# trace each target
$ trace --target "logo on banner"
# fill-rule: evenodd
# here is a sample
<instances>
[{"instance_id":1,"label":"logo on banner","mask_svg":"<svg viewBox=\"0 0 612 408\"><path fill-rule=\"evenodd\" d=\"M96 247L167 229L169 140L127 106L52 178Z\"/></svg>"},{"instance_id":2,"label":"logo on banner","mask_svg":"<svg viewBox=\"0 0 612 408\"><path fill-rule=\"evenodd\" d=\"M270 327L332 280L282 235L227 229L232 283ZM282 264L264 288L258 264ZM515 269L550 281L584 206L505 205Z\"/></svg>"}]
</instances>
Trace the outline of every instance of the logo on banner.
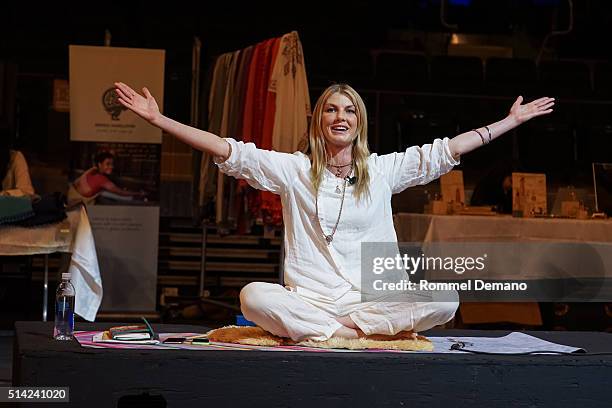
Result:
<instances>
[{"instance_id":1,"label":"logo on banner","mask_svg":"<svg viewBox=\"0 0 612 408\"><path fill-rule=\"evenodd\" d=\"M108 114L110 114L112 120L119 120L119 116L121 112L127 109L119 102L117 94L114 87L112 87L107 89L104 93L102 97L102 101L104 108Z\"/></svg>"}]
</instances>

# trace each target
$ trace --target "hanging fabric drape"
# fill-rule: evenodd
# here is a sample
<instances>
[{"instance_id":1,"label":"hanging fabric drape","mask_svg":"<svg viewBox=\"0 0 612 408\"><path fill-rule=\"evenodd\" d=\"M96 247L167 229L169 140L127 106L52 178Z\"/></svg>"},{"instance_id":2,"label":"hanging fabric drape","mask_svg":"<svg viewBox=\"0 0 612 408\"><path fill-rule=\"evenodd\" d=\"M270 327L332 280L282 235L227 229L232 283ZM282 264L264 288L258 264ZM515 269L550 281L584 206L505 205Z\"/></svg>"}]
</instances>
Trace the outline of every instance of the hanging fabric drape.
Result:
<instances>
[{"instance_id":1,"label":"hanging fabric drape","mask_svg":"<svg viewBox=\"0 0 612 408\"><path fill-rule=\"evenodd\" d=\"M272 149L279 151L292 152L296 150L301 139L307 136L308 128L308 120L311 110L308 85L305 71L303 50L297 32L292 32L283 36L281 40L281 51L276 59L270 82L269 90L276 95L276 107L272 139Z\"/></svg>"},{"instance_id":2,"label":"hanging fabric drape","mask_svg":"<svg viewBox=\"0 0 612 408\"><path fill-rule=\"evenodd\" d=\"M218 57L212 71L212 79L207 85L209 94L208 98L200 98L207 101L207 110L200 109L206 115L205 120L200 120L200 123L208 123L207 130L218 135L221 129L221 123L223 112L223 106L225 91L225 87L227 80L228 58L229 54L225 54ZM200 164L199 199L199 206L202 207L212 199L216 193L216 176L215 168L211 155L203 152Z\"/></svg>"},{"instance_id":3,"label":"hanging fabric drape","mask_svg":"<svg viewBox=\"0 0 612 408\"><path fill-rule=\"evenodd\" d=\"M208 84L208 131L223 137L230 137L247 142L253 142L258 148L292 153L297 150L299 141L307 134L308 119L310 115L310 102L302 47L298 35L295 31L278 38L270 39L238 51L222 54L215 60L211 80ZM215 220L219 229L228 232L234 228L243 233L249 231L253 222L277 225L282 224L282 211L280 197L271 193L255 190L243 180L236 180L218 172L209 154L203 154L200 167L199 200L200 208L215 198Z\"/></svg>"}]
</instances>

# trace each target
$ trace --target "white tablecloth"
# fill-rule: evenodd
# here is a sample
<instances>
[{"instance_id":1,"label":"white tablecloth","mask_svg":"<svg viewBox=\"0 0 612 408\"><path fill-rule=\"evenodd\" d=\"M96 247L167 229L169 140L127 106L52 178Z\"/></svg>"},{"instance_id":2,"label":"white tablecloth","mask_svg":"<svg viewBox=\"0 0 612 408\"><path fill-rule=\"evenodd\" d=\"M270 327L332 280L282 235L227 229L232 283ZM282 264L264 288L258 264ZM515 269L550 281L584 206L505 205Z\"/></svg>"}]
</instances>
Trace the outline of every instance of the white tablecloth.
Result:
<instances>
[{"instance_id":1,"label":"white tablecloth","mask_svg":"<svg viewBox=\"0 0 612 408\"><path fill-rule=\"evenodd\" d=\"M603 266L603 273L606 278L612 274L612 220L541 219L537 218L516 218L509 216L483 216L439 215L404 213L398 213L393 217L399 242L421 242L425 244L439 242L478 242L501 243L515 242L522 243L562 242L567 243L588 243L590 247L596 248ZM537 303L492 303L462 303L461 312L464 323L512 322L521 324L534 325L542 324ZM595 272L595 269L584 267L572 268L572 272L587 277ZM571 254L559 254L559 258L571 258ZM596 277L602 277L600 269ZM539 255L533 254L534 259Z\"/></svg>"},{"instance_id":2,"label":"white tablecloth","mask_svg":"<svg viewBox=\"0 0 612 408\"><path fill-rule=\"evenodd\" d=\"M489 251L487 263L498 279L511 279L515 277L527 279L541 279L559 276L548 276L545 268L537 268L543 263L559 263L560 268L569 273L568 277L597 278L612 277L612 221L606 220L543 219L535 218L516 218L509 216L462 216L398 213L394 220L399 242L418 242L439 250L462 253L464 247L466 256L473 250ZM520 277L509 260L513 259L518 262L519 258L525 268L519 270ZM435 243L445 243L436 246Z\"/></svg>"},{"instance_id":3,"label":"white tablecloth","mask_svg":"<svg viewBox=\"0 0 612 408\"><path fill-rule=\"evenodd\" d=\"M102 300L103 290L93 235L85 207L81 205L79 208L69 211L67 219L59 223L35 227L22 227L8 226L0 227L0 255L22 255L45 254L60 252L68 252L72 253L69 269L76 292L75 311L78 315L89 321L94 321Z\"/></svg>"},{"instance_id":4,"label":"white tablecloth","mask_svg":"<svg viewBox=\"0 0 612 408\"><path fill-rule=\"evenodd\" d=\"M568 219L518 218L506 216L437 215L425 214L399 213L394 216L395 226L399 241L410 242L471 241L484 240L495 242L540 240L572 242L593 242L612 243L612 220L582 220Z\"/></svg>"}]
</instances>

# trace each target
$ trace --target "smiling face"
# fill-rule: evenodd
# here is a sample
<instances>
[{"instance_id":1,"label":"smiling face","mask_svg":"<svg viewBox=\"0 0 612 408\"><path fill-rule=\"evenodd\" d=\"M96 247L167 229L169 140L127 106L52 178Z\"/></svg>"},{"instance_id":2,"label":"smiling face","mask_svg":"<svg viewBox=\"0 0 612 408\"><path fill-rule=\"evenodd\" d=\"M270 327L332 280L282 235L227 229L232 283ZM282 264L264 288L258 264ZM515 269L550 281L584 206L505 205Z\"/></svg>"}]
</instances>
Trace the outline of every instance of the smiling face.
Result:
<instances>
[{"instance_id":1,"label":"smiling face","mask_svg":"<svg viewBox=\"0 0 612 408\"><path fill-rule=\"evenodd\" d=\"M111 158L107 158L97 164L98 168L101 174L109 175L113 172L114 166L114 160Z\"/></svg>"},{"instance_id":2,"label":"smiling face","mask_svg":"<svg viewBox=\"0 0 612 408\"><path fill-rule=\"evenodd\" d=\"M343 93L336 92L331 95L324 104L321 120L321 125L324 137L327 143L340 147L350 145L353 141L357 130L358 124L357 108L349 98Z\"/></svg>"}]
</instances>

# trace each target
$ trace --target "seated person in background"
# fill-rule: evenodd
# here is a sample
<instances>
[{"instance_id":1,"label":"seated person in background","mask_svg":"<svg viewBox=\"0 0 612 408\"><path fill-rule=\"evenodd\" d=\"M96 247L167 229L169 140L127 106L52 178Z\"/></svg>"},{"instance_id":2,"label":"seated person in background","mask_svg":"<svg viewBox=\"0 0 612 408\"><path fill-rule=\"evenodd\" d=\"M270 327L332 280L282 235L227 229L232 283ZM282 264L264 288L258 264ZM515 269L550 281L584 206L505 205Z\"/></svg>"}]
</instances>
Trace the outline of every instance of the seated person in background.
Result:
<instances>
[{"instance_id":1,"label":"seated person in background","mask_svg":"<svg viewBox=\"0 0 612 408\"><path fill-rule=\"evenodd\" d=\"M470 202L470 206L485 206L487 205L494 206L497 212L503 214L512 214L512 173L518 171L518 165L509 161L501 161L488 172L478 183L474 189Z\"/></svg>"},{"instance_id":2,"label":"seated person in background","mask_svg":"<svg viewBox=\"0 0 612 408\"><path fill-rule=\"evenodd\" d=\"M86 204L92 204L101 192L106 191L113 193L116 197L131 200L135 197L144 197L145 193L126 190L119 187L114 183L109 178L113 171L114 167L114 155L108 152L101 152L96 155L95 160L95 165L84 173L69 186L68 195L68 201L69 205L79 202L83 202Z\"/></svg>"},{"instance_id":3,"label":"seated person in background","mask_svg":"<svg viewBox=\"0 0 612 408\"><path fill-rule=\"evenodd\" d=\"M10 149L8 133L4 128L0 133L0 179L1 183L0 195L21 196L33 196L35 193L32 185L27 163L23 154L19 151Z\"/></svg>"}]
</instances>

